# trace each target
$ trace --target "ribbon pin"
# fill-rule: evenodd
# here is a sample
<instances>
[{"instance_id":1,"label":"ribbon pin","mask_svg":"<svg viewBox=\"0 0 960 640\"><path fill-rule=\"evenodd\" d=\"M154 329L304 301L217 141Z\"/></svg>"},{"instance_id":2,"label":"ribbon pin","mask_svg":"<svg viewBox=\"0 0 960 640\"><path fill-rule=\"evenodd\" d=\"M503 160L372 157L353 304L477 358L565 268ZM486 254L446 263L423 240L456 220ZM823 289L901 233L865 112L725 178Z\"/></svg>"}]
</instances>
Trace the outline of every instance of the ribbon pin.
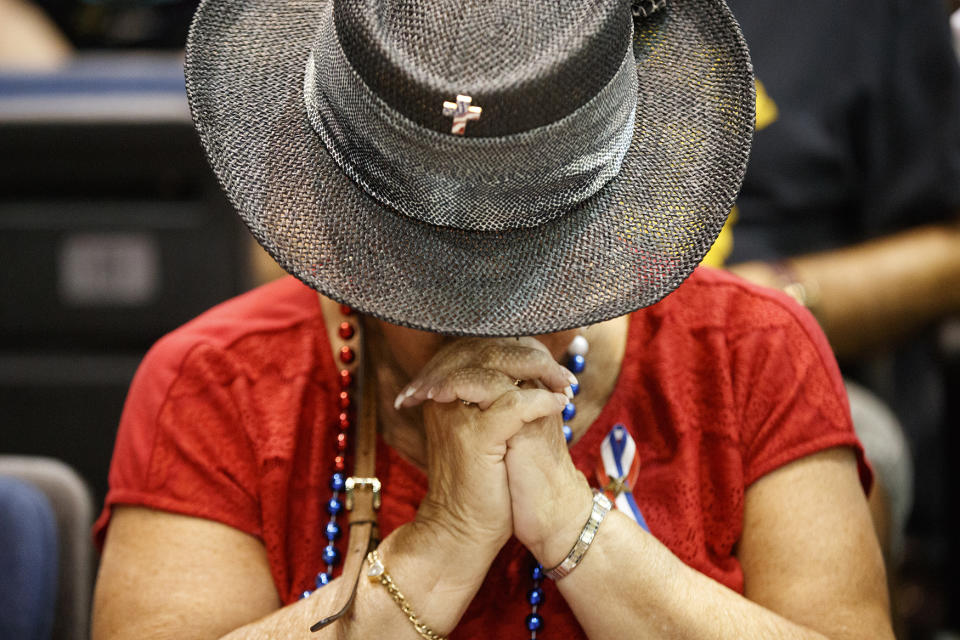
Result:
<instances>
[{"instance_id":1,"label":"ribbon pin","mask_svg":"<svg viewBox=\"0 0 960 640\"><path fill-rule=\"evenodd\" d=\"M601 459L596 470L597 479L604 492L608 496L618 509L630 517L645 530L649 532L649 528L642 515L632 493L638 477L640 468L640 460L637 454L635 442L622 424L616 424L601 443Z\"/></svg>"}]
</instances>

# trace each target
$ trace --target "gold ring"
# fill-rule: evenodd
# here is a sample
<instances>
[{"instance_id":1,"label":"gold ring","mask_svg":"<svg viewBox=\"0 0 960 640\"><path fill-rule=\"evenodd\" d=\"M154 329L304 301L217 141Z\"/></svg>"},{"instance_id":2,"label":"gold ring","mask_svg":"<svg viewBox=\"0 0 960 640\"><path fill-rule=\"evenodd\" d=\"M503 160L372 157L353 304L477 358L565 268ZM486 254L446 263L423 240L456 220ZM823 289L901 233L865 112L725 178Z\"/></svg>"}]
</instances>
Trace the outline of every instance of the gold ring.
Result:
<instances>
[{"instance_id":1,"label":"gold ring","mask_svg":"<svg viewBox=\"0 0 960 640\"><path fill-rule=\"evenodd\" d=\"M475 403L471 402L466 400L460 399L460 402L465 406L474 406Z\"/></svg>"}]
</instances>

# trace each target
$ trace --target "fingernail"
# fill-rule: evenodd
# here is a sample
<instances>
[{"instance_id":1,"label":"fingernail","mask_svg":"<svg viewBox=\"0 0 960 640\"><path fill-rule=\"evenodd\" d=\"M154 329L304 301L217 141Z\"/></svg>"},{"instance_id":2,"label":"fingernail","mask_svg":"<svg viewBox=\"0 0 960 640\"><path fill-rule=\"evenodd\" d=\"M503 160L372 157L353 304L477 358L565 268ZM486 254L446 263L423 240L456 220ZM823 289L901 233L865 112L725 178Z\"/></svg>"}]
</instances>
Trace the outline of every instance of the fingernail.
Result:
<instances>
[{"instance_id":1,"label":"fingernail","mask_svg":"<svg viewBox=\"0 0 960 640\"><path fill-rule=\"evenodd\" d=\"M394 403L394 407L397 409L401 408L405 401L416 393L418 387L411 385L407 385L398 395Z\"/></svg>"},{"instance_id":2,"label":"fingernail","mask_svg":"<svg viewBox=\"0 0 960 640\"><path fill-rule=\"evenodd\" d=\"M579 384L577 377L568 369L562 367L566 375L568 382L572 385Z\"/></svg>"},{"instance_id":3,"label":"fingernail","mask_svg":"<svg viewBox=\"0 0 960 640\"><path fill-rule=\"evenodd\" d=\"M434 388L432 387L427 391L426 396L427 399L432 399L434 396Z\"/></svg>"},{"instance_id":4,"label":"fingernail","mask_svg":"<svg viewBox=\"0 0 960 640\"><path fill-rule=\"evenodd\" d=\"M574 399L574 394L571 386L567 386L564 390L565 397L570 400Z\"/></svg>"},{"instance_id":5,"label":"fingernail","mask_svg":"<svg viewBox=\"0 0 960 640\"><path fill-rule=\"evenodd\" d=\"M553 395L557 400L561 407L565 407L568 401L567 395L560 393L554 393Z\"/></svg>"}]
</instances>

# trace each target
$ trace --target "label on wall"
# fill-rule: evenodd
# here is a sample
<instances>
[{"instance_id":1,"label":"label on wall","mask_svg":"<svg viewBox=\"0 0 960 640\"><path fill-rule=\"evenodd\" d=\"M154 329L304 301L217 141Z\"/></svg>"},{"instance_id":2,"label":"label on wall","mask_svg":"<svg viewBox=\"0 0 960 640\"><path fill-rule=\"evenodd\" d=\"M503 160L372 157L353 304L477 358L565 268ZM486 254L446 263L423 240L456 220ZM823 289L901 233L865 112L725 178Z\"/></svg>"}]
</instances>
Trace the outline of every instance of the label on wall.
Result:
<instances>
[{"instance_id":1,"label":"label on wall","mask_svg":"<svg viewBox=\"0 0 960 640\"><path fill-rule=\"evenodd\" d=\"M138 233L83 233L68 236L63 240L58 257L58 291L63 302L72 306L135 306L151 303L158 292L160 279L159 260L159 251L156 240L150 234Z\"/></svg>"}]
</instances>

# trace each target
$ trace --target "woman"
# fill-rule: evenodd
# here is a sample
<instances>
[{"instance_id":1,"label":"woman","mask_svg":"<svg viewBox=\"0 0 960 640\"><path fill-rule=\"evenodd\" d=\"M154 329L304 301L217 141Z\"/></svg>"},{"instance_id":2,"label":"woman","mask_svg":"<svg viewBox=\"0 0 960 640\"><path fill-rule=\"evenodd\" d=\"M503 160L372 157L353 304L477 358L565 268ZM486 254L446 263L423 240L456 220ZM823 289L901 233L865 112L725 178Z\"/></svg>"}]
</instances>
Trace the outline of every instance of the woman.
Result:
<instances>
[{"instance_id":1,"label":"woman","mask_svg":"<svg viewBox=\"0 0 960 640\"><path fill-rule=\"evenodd\" d=\"M742 178L752 127L752 76L740 34L724 5L713 0L631 6L622 2L517 3L253 2L207 0L197 12L187 51L188 94L205 148L230 197L258 239L285 268L313 289L287 278L222 305L165 338L148 356L133 384L119 433L106 507L96 529L105 549L96 593L94 637L309 637L385 638L573 637L891 637L882 565L862 493L870 478L849 422L835 365L811 317L782 297L696 266L721 227ZM368 577L356 581L377 501L378 536L364 566Z\"/></svg>"}]
</instances>

